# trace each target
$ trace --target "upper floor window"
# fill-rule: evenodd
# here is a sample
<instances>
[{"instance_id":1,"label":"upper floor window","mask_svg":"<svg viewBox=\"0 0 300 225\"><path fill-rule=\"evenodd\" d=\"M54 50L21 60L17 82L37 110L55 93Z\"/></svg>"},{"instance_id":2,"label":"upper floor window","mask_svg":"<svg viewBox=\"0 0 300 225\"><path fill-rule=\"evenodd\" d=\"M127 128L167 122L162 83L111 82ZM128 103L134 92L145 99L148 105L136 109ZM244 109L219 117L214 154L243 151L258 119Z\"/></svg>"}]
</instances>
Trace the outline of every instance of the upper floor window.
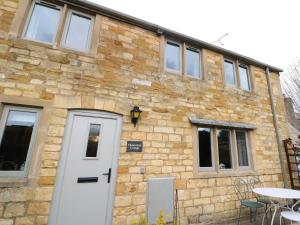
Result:
<instances>
[{"instance_id":1,"label":"upper floor window","mask_svg":"<svg viewBox=\"0 0 300 225\"><path fill-rule=\"evenodd\" d=\"M27 174L30 157L31 150L33 147L38 119L39 115L39 110L35 109L9 106L5 106L4 109L3 114L0 125L0 175L6 176L23 177Z\"/></svg>"},{"instance_id":2,"label":"upper floor window","mask_svg":"<svg viewBox=\"0 0 300 225\"><path fill-rule=\"evenodd\" d=\"M65 26L64 37L62 42L63 46L84 51L88 49L89 47L90 40L92 27L92 18L83 14L77 12L71 11L70 11L67 22Z\"/></svg>"},{"instance_id":3,"label":"upper floor window","mask_svg":"<svg viewBox=\"0 0 300 225\"><path fill-rule=\"evenodd\" d=\"M200 54L199 50L191 48L187 48L186 51L186 72L187 74L195 77L200 78Z\"/></svg>"},{"instance_id":4,"label":"upper floor window","mask_svg":"<svg viewBox=\"0 0 300 225\"><path fill-rule=\"evenodd\" d=\"M244 65L239 65L239 73L240 85L242 89L246 90L250 90L250 83L248 67Z\"/></svg>"},{"instance_id":5,"label":"upper floor window","mask_svg":"<svg viewBox=\"0 0 300 225\"><path fill-rule=\"evenodd\" d=\"M31 10L28 16L27 23L24 30L24 38L45 43L54 44L54 41L61 40L61 46L72 49L87 52L90 48L91 39L93 27L93 23L94 17L69 9L67 13L67 18L62 12L61 7L45 1L34 0L32 4ZM60 22L65 17L64 21ZM63 30L63 33L60 31Z\"/></svg>"},{"instance_id":6,"label":"upper floor window","mask_svg":"<svg viewBox=\"0 0 300 225\"><path fill-rule=\"evenodd\" d=\"M225 83L228 85L232 86L236 86L244 90L250 91L251 89L251 81L249 67L243 64L241 64L237 61L229 60L230 59L225 59L224 62L224 67Z\"/></svg>"},{"instance_id":7,"label":"upper floor window","mask_svg":"<svg viewBox=\"0 0 300 225\"><path fill-rule=\"evenodd\" d=\"M185 44L181 44L173 41L167 40L165 44L165 70L172 73L188 75L195 78L200 78L201 76L201 53L200 49L195 48L191 46L189 46L185 47Z\"/></svg>"},{"instance_id":8,"label":"upper floor window","mask_svg":"<svg viewBox=\"0 0 300 225\"><path fill-rule=\"evenodd\" d=\"M25 38L38 41L49 43L53 43L57 30L60 17L60 8L54 5L50 5L42 3L33 2L33 4L31 10L31 14L29 15L27 28L25 34L24 33Z\"/></svg>"},{"instance_id":9,"label":"upper floor window","mask_svg":"<svg viewBox=\"0 0 300 225\"><path fill-rule=\"evenodd\" d=\"M233 85L237 84L236 83L235 78L235 71L234 62L227 60L224 61L225 76L225 80L226 84Z\"/></svg>"},{"instance_id":10,"label":"upper floor window","mask_svg":"<svg viewBox=\"0 0 300 225\"><path fill-rule=\"evenodd\" d=\"M174 43L176 42L167 41L166 45L165 56L165 65L167 70L169 70L179 72L181 71L181 48L180 44Z\"/></svg>"}]
</instances>

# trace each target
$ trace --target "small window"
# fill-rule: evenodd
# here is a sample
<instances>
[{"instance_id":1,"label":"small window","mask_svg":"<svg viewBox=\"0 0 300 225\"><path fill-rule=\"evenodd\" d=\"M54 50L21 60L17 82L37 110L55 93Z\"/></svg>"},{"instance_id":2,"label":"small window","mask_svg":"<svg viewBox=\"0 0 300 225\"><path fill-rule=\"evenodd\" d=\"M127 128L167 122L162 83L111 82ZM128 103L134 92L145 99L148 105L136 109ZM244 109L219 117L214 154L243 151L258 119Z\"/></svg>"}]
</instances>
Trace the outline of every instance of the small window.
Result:
<instances>
[{"instance_id":1,"label":"small window","mask_svg":"<svg viewBox=\"0 0 300 225\"><path fill-rule=\"evenodd\" d=\"M28 20L28 25L26 31L24 35L25 38L42 42L51 43L54 41L56 34L60 17L60 9L55 6L50 5L46 4L33 2L32 11L31 9L31 14Z\"/></svg>"},{"instance_id":2,"label":"small window","mask_svg":"<svg viewBox=\"0 0 300 225\"><path fill-rule=\"evenodd\" d=\"M195 77L200 78L200 54L198 50L190 49L192 48L187 48L186 51L186 72L187 74Z\"/></svg>"},{"instance_id":3,"label":"small window","mask_svg":"<svg viewBox=\"0 0 300 225\"><path fill-rule=\"evenodd\" d=\"M90 126L88 140L87 146L86 153L85 157L97 157L98 147L100 136L100 131L101 125L99 124L90 124Z\"/></svg>"},{"instance_id":4,"label":"small window","mask_svg":"<svg viewBox=\"0 0 300 225\"><path fill-rule=\"evenodd\" d=\"M166 43L165 58L166 56L165 63L166 69L173 71L175 71L180 72L181 68L181 55L180 57L181 52L181 48L179 44L167 41L169 42Z\"/></svg>"},{"instance_id":5,"label":"small window","mask_svg":"<svg viewBox=\"0 0 300 225\"><path fill-rule=\"evenodd\" d=\"M70 11L70 13L68 17L68 20L65 26L64 36L62 45L65 47L83 51L87 51L89 49L90 45L91 34L92 26L92 18L86 15L81 14L73 11Z\"/></svg>"},{"instance_id":6,"label":"small window","mask_svg":"<svg viewBox=\"0 0 300 225\"><path fill-rule=\"evenodd\" d=\"M248 67L243 65L241 65L240 64L239 69L240 85L242 89L246 90L250 90L250 83L249 74Z\"/></svg>"},{"instance_id":7,"label":"small window","mask_svg":"<svg viewBox=\"0 0 300 225\"><path fill-rule=\"evenodd\" d=\"M249 165L248 156L247 143L246 132L244 131L236 131L236 141L237 145L238 155L239 166L242 167L248 167Z\"/></svg>"},{"instance_id":8,"label":"small window","mask_svg":"<svg viewBox=\"0 0 300 225\"><path fill-rule=\"evenodd\" d=\"M235 78L235 74L234 63L231 61L225 60L224 62L225 76L225 80L226 84L233 85L237 84L236 83Z\"/></svg>"},{"instance_id":9,"label":"small window","mask_svg":"<svg viewBox=\"0 0 300 225\"><path fill-rule=\"evenodd\" d=\"M28 163L31 150L34 140L36 126L38 118L38 110L23 108L6 106L1 120L0 133L0 175L15 176L25 176L27 172Z\"/></svg>"},{"instance_id":10,"label":"small window","mask_svg":"<svg viewBox=\"0 0 300 225\"><path fill-rule=\"evenodd\" d=\"M212 152L211 133L211 129L209 128L198 128L199 154L199 167L213 167Z\"/></svg>"},{"instance_id":11,"label":"small window","mask_svg":"<svg viewBox=\"0 0 300 225\"><path fill-rule=\"evenodd\" d=\"M218 149L219 157L219 168L222 169L230 169L232 168L231 155L231 148L230 135L230 131L228 130L217 130Z\"/></svg>"}]
</instances>

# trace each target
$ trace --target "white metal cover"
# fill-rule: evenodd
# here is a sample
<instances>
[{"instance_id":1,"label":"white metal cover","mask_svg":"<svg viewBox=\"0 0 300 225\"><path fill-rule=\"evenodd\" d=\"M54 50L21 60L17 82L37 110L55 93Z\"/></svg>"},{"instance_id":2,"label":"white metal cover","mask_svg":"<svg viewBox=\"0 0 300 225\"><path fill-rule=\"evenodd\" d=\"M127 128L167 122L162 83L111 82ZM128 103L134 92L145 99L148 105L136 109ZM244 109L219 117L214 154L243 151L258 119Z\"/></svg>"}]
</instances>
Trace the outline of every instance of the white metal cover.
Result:
<instances>
[{"instance_id":1,"label":"white metal cover","mask_svg":"<svg viewBox=\"0 0 300 225\"><path fill-rule=\"evenodd\" d=\"M159 215L160 211L163 211L164 218L165 222L169 222L173 221L174 209L174 177L164 177L160 178L149 178L148 181L147 204L147 217L148 223L152 224L156 224L156 221Z\"/></svg>"}]
</instances>

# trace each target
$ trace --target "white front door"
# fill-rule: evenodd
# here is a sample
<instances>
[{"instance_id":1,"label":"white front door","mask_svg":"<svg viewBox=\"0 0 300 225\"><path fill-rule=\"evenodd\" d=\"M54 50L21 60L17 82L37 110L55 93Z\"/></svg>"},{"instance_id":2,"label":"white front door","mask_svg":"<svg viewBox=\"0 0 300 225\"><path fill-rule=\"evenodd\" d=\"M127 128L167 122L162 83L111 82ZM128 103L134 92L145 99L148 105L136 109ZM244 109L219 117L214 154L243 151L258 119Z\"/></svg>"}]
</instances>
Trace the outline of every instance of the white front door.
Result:
<instances>
[{"instance_id":1,"label":"white front door","mask_svg":"<svg viewBox=\"0 0 300 225\"><path fill-rule=\"evenodd\" d=\"M65 135L65 141L58 171L57 183L52 206L49 224L54 225L111 225L112 211L115 181L118 154L120 126L120 121L118 116L108 114L84 113L72 112L69 116L67 129Z\"/></svg>"}]
</instances>

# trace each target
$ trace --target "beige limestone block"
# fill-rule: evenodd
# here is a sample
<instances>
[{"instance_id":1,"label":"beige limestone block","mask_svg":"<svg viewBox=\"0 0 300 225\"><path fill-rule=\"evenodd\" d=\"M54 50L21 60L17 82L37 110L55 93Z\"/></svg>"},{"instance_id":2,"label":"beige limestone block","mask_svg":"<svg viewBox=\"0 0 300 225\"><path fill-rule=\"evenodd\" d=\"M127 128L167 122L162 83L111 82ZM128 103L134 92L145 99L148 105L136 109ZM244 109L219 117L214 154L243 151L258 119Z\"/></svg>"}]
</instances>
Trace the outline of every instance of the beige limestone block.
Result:
<instances>
[{"instance_id":1,"label":"beige limestone block","mask_svg":"<svg viewBox=\"0 0 300 225\"><path fill-rule=\"evenodd\" d=\"M15 221L15 225L34 225L35 218L33 217L17 217Z\"/></svg>"},{"instance_id":2,"label":"beige limestone block","mask_svg":"<svg viewBox=\"0 0 300 225\"><path fill-rule=\"evenodd\" d=\"M43 201L50 201L52 198L52 196L54 188L52 187L39 187L38 189L37 187L34 193L34 200Z\"/></svg>"},{"instance_id":3,"label":"beige limestone block","mask_svg":"<svg viewBox=\"0 0 300 225\"><path fill-rule=\"evenodd\" d=\"M30 202L27 209L27 214L30 215L48 215L50 206L50 203L48 202Z\"/></svg>"},{"instance_id":4,"label":"beige limestone block","mask_svg":"<svg viewBox=\"0 0 300 225\"><path fill-rule=\"evenodd\" d=\"M14 222L13 219L0 219L0 225L13 225Z\"/></svg>"},{"instance_id":5,"label":"beige limestone block","mask_svg":"<svg viewBox=\"0 0 300 225\"><path fill-rule=\"evenodd\" d=\"M4 217L8 218L10 217L23 216L25 213L25 204L23 203L8 203L5 208L4 215Z\"/></svg>"}]
</instances>

